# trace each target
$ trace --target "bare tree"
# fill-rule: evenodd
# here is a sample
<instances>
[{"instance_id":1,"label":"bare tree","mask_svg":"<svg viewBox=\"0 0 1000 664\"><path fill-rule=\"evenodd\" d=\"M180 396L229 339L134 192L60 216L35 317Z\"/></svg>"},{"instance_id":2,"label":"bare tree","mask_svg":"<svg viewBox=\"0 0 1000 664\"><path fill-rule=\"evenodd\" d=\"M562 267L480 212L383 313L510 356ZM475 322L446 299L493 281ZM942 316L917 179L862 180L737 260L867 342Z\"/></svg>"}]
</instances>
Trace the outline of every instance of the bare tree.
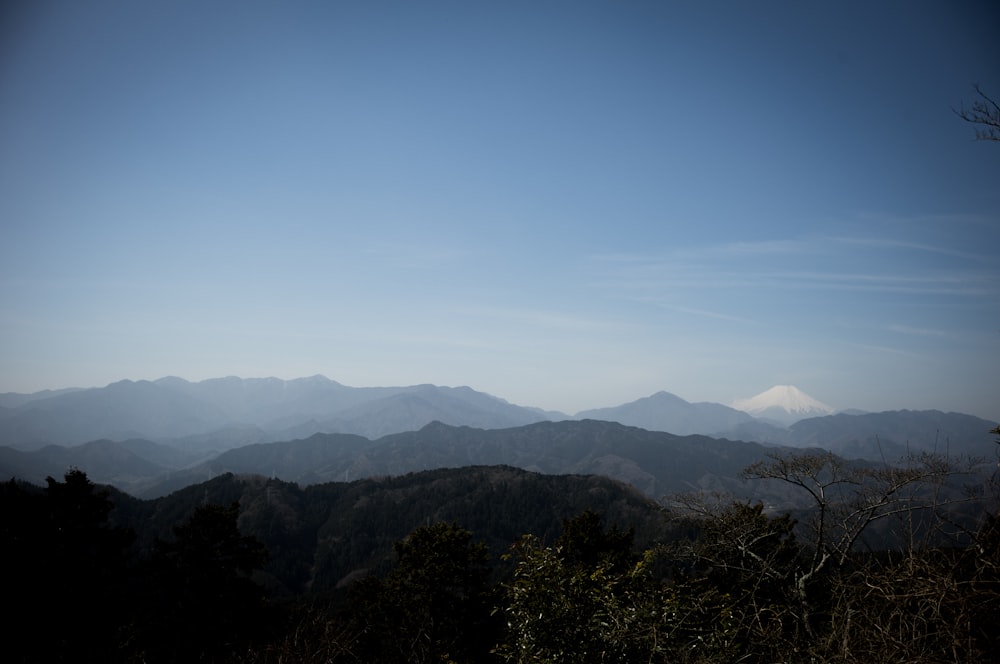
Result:
<instances>
[{"instance_id":1,"label":"bare tree","mask_svg":"<svg viewBox=\"0 0 1000 664\"><path fill-rule=\"evenodd\" d=\"M681 594L696 595L700 587L717 588L729 602L721 606L729 631L721 635L731 650L755 661L817 661L846 664L875 661L982 661L998 647L995 626L1000 618L1000 517L996 512L996 492L990 490L989 467L982 459L960 459L937 453L910 454L895 465L845 460L829 452L805 450L774 454L744 469L744 479L769 482L792 490L800 521L768 515L762 505L728 502L723 494L686 494L673 497L671 508L700 527L697 538L674 548L672 557L688 575Z\"/></svg>"},{"instance_id":2,"label":"bare tree","mask_svg":"<svg viewBox=\"0 0 1000 664\"><path fill-rule=\"evenodd\" d=\"M1000 105L982 91L978 83L973 87L978 97L968 107L963 103L959 108L953 110L960 118L977 126L975 130L975 140L1000 141Z\"/></svg>"},{"instance_id":3,"label":"bare tree","mask_svg":"<svg viewBox=\"0 0 1000 664\"><path fill-rule=\"evenodd\" d=\"M810 636L814 636L813 611L810 587L827 567L843 568L863 535L876 523L893 518L912 516L919 512L935 512L953 499L943 499L939 492L944 480L960 473L944 456L923 454L912 457L906 467L883 466L873 467L845 461L829 452L805 452L786 455L776 454L747 468L743 475L749 479L779 480L804 492L812 504L811 516L806 523L810 551L800 568L795 572L794 589L800 606L802 626Z\"/></svg>"}]
</instances>

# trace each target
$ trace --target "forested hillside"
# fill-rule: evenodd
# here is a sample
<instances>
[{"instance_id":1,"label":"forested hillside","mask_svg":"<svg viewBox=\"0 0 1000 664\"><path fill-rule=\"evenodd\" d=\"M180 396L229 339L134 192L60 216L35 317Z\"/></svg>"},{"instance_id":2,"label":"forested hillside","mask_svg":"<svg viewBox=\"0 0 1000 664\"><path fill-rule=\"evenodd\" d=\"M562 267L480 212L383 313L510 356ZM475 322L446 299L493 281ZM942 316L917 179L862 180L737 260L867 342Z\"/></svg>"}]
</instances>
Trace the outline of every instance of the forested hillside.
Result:
<instances>
[{"instance_id":1,"label":"forested hillside","mask_svg":"<svg viewBox=\"0 0 1000 664\"><path fill-rule=\"evenodd\" d=\"M805 420L786 430L759 423L744 424L732 440L696 435L683 436L598 420L543 422L500 429L486 429L433 422L419 429L371 439L354 434L306 432L304 436L278 441L261 440L256 429L227 429L166 443L142 439L96 440L70 447L50 445L32 452L0 446L0 478L16 478L41 484L46 476L59 476L69 468L83 469L94 482L109 484L138 497L155 498L228 472L263 475L305 485L406 473L437 468L504 464L538 472L600 474L629 483L656 500L677 491L718 490L775 504L785 504L783 496L740 479L741 468L763 458L776 447L828 449L842 456L879 464L904 462L909 455L926 452L991 458L993 445L987 432L994 425L972 416L934 411L899 411L858 415L837 415Z\"/></svg>"},{"instance_id":2,"label":"forested hillside","mask_svg":"<svg viewBox=\"0 0 1000 664\"><path fill-rule=\"evenodd\" d=\"M641 542L647 545L663 533L666 521L664 509L631 487L599 476L544 475L504 466L434 470L400 476L303 486L259 476L226 474L155 500L141 501L120 494L116 500L115 522L136 531L140 548L148 548L156 538L168 538L171 528L204 504L240 504L240 530L258 538L272 554L266 570L269 584L283 593L326 593L350 577L370 571L383 572L392 562L392 545L421 524L456 521L489 546L493 559L498 559L518 537L528 532L550 542L557 536L563 520L589 508L626 527L634 527Z\"/></svg>"},{"instance_id":3,"label":"forested hillside","mask_svg":"<svg viewBox=\"0 0 1000 664\"><path fill-rule=\"evenodd\" d=\"M508 429L484 429L451 426L436 422L416 431L393 434L371 442L339 434L320 434L305 440L247 446L229 451L205 463L173 476L170 483L199 481L224 472L268 474L304 484L344 480L351 478L401 474L439 468L502 464L550 474L582 473L604 475L630 484L655 499L666 493L694 489L737 489L739 470L764 456L768 450L757 444L718 440L703 436L679 436L602 421L587 421L543 422ZM152 496L164 489L151 488Z\"/></svg>"},{"instance_id":4,"label":"forested hillside","mask_svg":"<svg viewBox=\"0 0 1000 664\"><path fill-rule=\"evenodd\" d=\"M703 492L675 496L665 509L624 484L600 477L543 475L506 466L461 468L302 487L274 479L227 474L155 500L141 500L93 485L80 470L42 488L10 481L0 491L0 546L6 555L6 600L20 609L10 618L5 661L202 662L480 662L983 661L1000 646L994 625L1000 616L1000 554L995 477L959 496L946 487L970 473L942 456L914 457L907 466L864 466L816 451L775 454L747 468L744 475L803 495L799 521L754 502ZM53 638L34 639L41 616ZM892 533L873 549L868 533Z\"/></svg>"}]
</instances>

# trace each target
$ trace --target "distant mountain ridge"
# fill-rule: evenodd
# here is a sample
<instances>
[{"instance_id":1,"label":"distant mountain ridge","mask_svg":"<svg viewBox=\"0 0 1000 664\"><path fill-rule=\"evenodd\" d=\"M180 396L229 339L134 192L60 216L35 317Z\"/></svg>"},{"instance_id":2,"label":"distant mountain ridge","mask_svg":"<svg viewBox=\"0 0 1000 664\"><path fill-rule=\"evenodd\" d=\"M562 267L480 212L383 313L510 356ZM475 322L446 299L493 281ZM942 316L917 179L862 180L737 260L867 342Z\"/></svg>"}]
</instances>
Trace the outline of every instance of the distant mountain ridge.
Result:
<instances>
[{"instance_id":1,"label":"distant mountain ridge","mask_svg":"<svg viewBox=\"0 0 1000 664\"><path fill-rule=\"evenodd\" d=\"M234 377L211 379L195 383L171 376L154 381L120 381L101 388L49 392L36 395L3 395L3 403L15 404L0 411L0 444L24 450L38 449L50 444L75 445L98 439L123 440L141 438L164 441L199 440L206 449L233 447L253 442L281 440L317 432L351 433L371 438L416 429L436 420L459 426L506 427L522 425L564 415L516 405L468 387L443 387L427 385L400 387L348 387L320 375L286 381L275 378L245 379Z\"/></svg>"},{"instance_id":2,"label":"distant mountain ridge","mask_svg":"<svg viewBox=\"0 0 1000 664\"><path fill-rule=\"evenodd\" d=\"M194 451L220 451L243 445L307 437L315 433L350 433L373 439L390 434L416 430L435 420L460 427L503 428L549 420L601 419L652 430L680 434L726 435L730 432L761 431L762 424L750 414L718 403L691 403L665 390L618 406L581 411L572 417L563 413L516 405L469 387L445 387L425 384L402 387L350 387L320 375L294 379L223 377L194 382L171 376L152 381L120 381L101 388L48 390L30 395L0 394L0 444L23 450L38 449L50 444L72 446L99 439L119 440L144 439L166 442ZM796 395L797 416L769 422L781 426L817 411L814 401L801 393Z\"/></svg>"},{"instance_id":3,"label":"distant mountain ridge","mask_svg":"<svg viewBox=\"0 0 1000 664\"><path fill-rule=\"evenodd\" d=\"M597 419L613 421L654 431L667 431L678 435L701 434L708 435L728 431L744 423L751 422L754 418L748 414L720 404L703 402L699 403L690 403L677 396L667 392L661 391L647 397L615 407L595 409L583 411L575 415L579 419Z\"/></svg>"},{"instance_id":4,"label":"distant mountain ridge","mask_svg":"<svg viewBox=\"0 0 1000 664\"><path fill-rule=\"evenodd\" d=\"M853 430L850 420L838 420L838 426L815 436L803 422L829 416L833 409L792 386L778 386L734 404L752 412L708 402L691 403L665 390L618 406L581 411L574 416L518 405L468 387L445 387L425 384L402 387L350 387L320 375L294 379L225 377L192 382L174 376L151 381L120 381L101 388L48 390L29 395L0 393L0 445L27 452L51 445L72 447L99 440L119 441L144 440L166 444L192 458L203 459L246 445L308 438L317 433L347 433L373 440L396 433L419 430L431 422L486 429L515 427L543 421L599 419L650 430L685 435L697 434L776 445L816 445L866 459L914 439L894 430L903 420L879 418L877 413L843 412L844 417L862 417L859 426L874 426L877 421L882 452L878 452L870 431ZM973 438L969 432L981 424L937 427L935 417L914 416L961 446ZM852 431L841 436L834 430Z\"/></svg>"},{"instance_id":5,"label":"distant mountain ridge","mask_svg":"<svg viewBox=\"0 0 1000 664\"><path fill-rule=\"evenodd\" d=\"M61 476L68 462L86 472L97 482L107 483L138 497L158 497L227 473L260 475L305 485L347 481L368 477L397 476L419 471L481 465L504 465L547 474L600 475L621 481L654 498L681 491L716 490L745 494L746 482L739 477L740 470L765 456L769 449L759 444L715 439L700 435L680 436L597 420L570 420L558 422L544 421L512 428L487 429L431 423L419 430L394 434L373 440L352 434L321 433L302 439L242 446L197 462L177 453L172 457L160 445L146 441L99 441L69 448L53 446L30 453L0 447L0 473L38 483L46 475Z\"/></svg>"},{"instance_id":6,"label":"distant mountain ridge","mask_svg":"<svg viewBox=\"0 0 1000 664\"><path fill-rule=\"evenodd\" d=\"M802 420L790 426L788 440L798 447L815 446L830 450L847 458L859 458L894 461L910 453L931 452L941 454L989 458L995 456L997 446L989 432L996 424L970 415L932 410L917 411L900 410L856 415L840 414Z\"/></svg>"},{"instance_id":7,"label":"distant mountain ridge","mask_svg":"<svg viewBox=\"0 0 1000 664\"><path fill-rule=\"evenodd\" d=\"M699 435L680 436L601 420L544 421L512 428L485 429L432 422L418 430L387 435L373 440L351 433L313 433L271 442L253 428L225 433L235 441L248 439L254 442L208 450L205 440L218 442L220 435L182 439L166 444L137 439L118 442L104 439L70 447L51 445L31 452L0 446L0 481L15 477L41 484L46 476L58 477L71 468L81 468L96 481L113 485L136 496L159 496L228 472L257 474L305 484L395 475L436 468L502 464L550 474L578 473L603 475L628 483L652 497L683 490L719 490L742 494L746 488L738 473L747 465L783 448L824 448L846 458L893 464L910 454L933 452L988 458L995 454L991 423L972 416L934 411L898 411L857 416L843 414L803 420L787 430L756 421L743 424L729 439Z\"/></svg>"},{"instance_id":8,"label":"distant mountain ridge","mask_svg":"<svg viewBox=\"0 0 1000 664\"><path fill-rule=\"evenodd\" d=\"M179 391L148 381L126 381L113 383L105 387L70 391L60 391L52 396L29 400L17 407L6 410L0 418L0 443L34 450L49 444L79 444L96 439L163 438L184 436L224 426L228 419L216 406Z\"/></svg>"}]
</instances>

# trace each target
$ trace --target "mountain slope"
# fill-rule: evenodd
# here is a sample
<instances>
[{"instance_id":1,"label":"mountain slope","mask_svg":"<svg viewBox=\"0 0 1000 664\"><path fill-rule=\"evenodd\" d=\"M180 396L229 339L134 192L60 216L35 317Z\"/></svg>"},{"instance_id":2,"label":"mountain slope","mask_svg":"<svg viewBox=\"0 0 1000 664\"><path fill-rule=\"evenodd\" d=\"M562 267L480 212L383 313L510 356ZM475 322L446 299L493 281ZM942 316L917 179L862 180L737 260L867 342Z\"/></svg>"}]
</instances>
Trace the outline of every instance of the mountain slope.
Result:
<instances>
[{"instance_id":1,"label":"mountain slope","mask_svg":"<svg viewBox=\"0 0 1000 664\"><path fill-rule=\"evenodd\" d=\"M512 405L501 399L464 387L454 388L420 385L373 401L369 401L338 413L337 417L323 422L325 430L357 434L373 439L394 433L417 430L431 422L438 421L457 426L474 426L480 428L501 428L522 425L545 420L545 416L535 410Z\"/></svg>"},{"instance_id":2,"label":"mountain slope","mask_svg":"<svg viewBox=\"0 0 1000 664\"><path fill-rule=\"evenodd\" d=\"M691 403L665 391L661 391L647 397L615 407L595 409L580 412L576 415L576 419L595 419L613 421L630 426L639 427L653 431L663 431L680 435L697 434L712 434L733 429L741 424L754 421L750 414L719 404L702 402L698 403Z\"/></svg>"},{"instance_id":3,"label":"mountain slope","mask_svg":"<svg viewBox=\"0 0 1000 664\"><path fill-rule=\"evenodd\" d=\"M101 388L64 392L45 398L31 400L10 411L0 421L0 443L27 449L37 449L48 444L75 445L98 439L124 440L130 438L170 438L188 435L222 426L227 420L225 414L213 405L148 381L121 381Z\"/></svg>"},{"instance_id":4,"label":"mountain slope","mask_svg":"<svg viewBox=\"0 0 1000 664\"><path fill-rule=\"evenodd\" d=\"M65 388L57 390L50 390L48 389L29 394L8 392L0 394L0 409L9 409L16 408L32 401L49 398L71 392L82 391L83 388Z\"/></svg>"},{"instance_id":5,"label":"mountain slope","mask_svg":"<svg viewBox=\"0 0 1000 664\"><path fill-rule=\"evenodd\" d=\"M485 542L496 559L524 534L531 533L550 543L560 534L563 521L590 509L602 515L605 524L635 529L637 547L646 547L670 528L662 509L635 489L606 478L590 476L549 476L504 466L480 467L428 471L397 477L326 483L304 487L258 476L226 474L148 502L119 494L115 496L117 525L128 525L137 531L140 547L150 546L156 539L170 539L173 527L185 520L196 507L209 503L228 505L235 501L240 503L240 529L244 534L257 536L269 549L271 585L292 593L326 593L372 570L385 569L394 559L392 546L418 526L438 522L455 522L472 531L476 540Z\"/></svg>"},{"instance_id":6,"label":"mountain slope","mask_svg":"<svg viewBox=\"0 0 1000 664\"><path fill-rule=\"evenodd\" d=\"M354 388L346 386L320 375L287 380L275 378L242 378L233 376L191 382L175 377L168 377L157 380L157 384L188 395L222 410L230 421L274 429L294 425L306 420L327 418L333 414L366 402L385 397L407 389L403 387Z\"/></svg>"},{"instance_id":7,"label":"mountain slope","mask_svg":"<svg viewBox=\"0 0 1000 664\"><path fill-rule=\"evenodd\" d=\"M483 427L507 427L545 420L551 415L532 408L521 407L467 387L452 388L429 385L365 388L347 387L320 375L296 380L223 378L192 383L172 376L155 381L123 381L99 388L28 395L7 395L7 402L19 405L0 410L0 444L24 450L38 449L50 444L77 445L90 440L142 438L164 441L182 439L188 448L203 439L207 449L217 449L227 441L273 440L319 432L354 433L374 438L391 433L414 430L436 420L453 424Z\"/></svg>"},{"instance_id":8,"label":"mountain slope","mask_svg":"<svg viewBox=\"0 0 1000 664\"><path fill-rule=\"evenodd\" d=\"M256 445L227 451L214 459L174 475L170 480L142 494L153 497L225 472L253 473L306 484L365 477L394 476L430 469L476 465L506 465L549 474L599 474L625 482L655 498L667 493L700 489L745 492L747 484L738 478L741 469L764 456L768 449L758 444L713 439L703 436L679 436L662 432L653 432L606 421L587 420L581 421L543 422L512 428L487 430L433 423L417 431L394 434L372 441L346 435L319 434L306 440ZM300 458L306 453L308 463Z\"/></svg>"},{"instance_id":9,"label":"mountain slope","mask_svg":"<svg viewBox=\"0 0 1000 664\"><path fill-rule=\"evenodd\" d=\"M6 480L15 477L37 484L44 484L46 476L60 479L71 468L84 469L90 479L99 483L114 485L118 489L132 493L139 493L152 483L161 481L169 473L199 459L172 448L143 440L132 440L119 442L102 439L71 447L50 445L36 451L26 452L0 446L0 479Z\"/></svg>"},{"instance_id":10,"label":"mountain slope","mask_svg":"<svg viewBox=\"0 0 1000 664\"><path fill-rule=\"evenodd\" d=\"M901 410L857 415L838 414L825 417L805 419L792 425L786 443L798 447L819 446L849 458L860 458L878 461L883 459L892 463L910 453L935 452L955 456L964 455L991 458L997 453L994 438L989 432L996 424L970 415L932 410L920 411Z\"/></svg>"}]
</instances>

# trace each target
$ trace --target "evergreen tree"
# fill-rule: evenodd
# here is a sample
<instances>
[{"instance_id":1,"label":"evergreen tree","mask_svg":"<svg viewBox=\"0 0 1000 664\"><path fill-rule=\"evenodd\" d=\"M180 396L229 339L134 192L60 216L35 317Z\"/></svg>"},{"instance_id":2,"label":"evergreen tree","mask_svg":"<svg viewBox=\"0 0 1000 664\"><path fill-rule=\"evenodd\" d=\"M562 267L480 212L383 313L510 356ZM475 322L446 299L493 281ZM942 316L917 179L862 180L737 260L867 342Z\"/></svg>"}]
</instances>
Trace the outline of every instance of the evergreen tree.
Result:
<instances>
[{"instance_id":1,"label":"evergreen tree","mask_svg":"<svg viewBox=\"0 0 1000 664\"><path fill-rule=\"evenodd\" d=\"M263 588L251 579L251 574L267 562L266 549L254 538L241 535L237 525L239 506L235 503L229 506L209 505L198 508L186 523L174 528L174 541L160 542L148 568L146 599L140 621L137 625L139 651L145 661L215 661L225 653L244 648L254 638L262 635L265 623L265 597Z\"/></svg>"},{"instance_id":2,"label":"evergreen tree","mask_svg":"<svg viewBox=\"0 0 1000 664\"><path fill-rule=\"evenodd\" d=\"M407 538L394 545L398 564L383 581L372 576L356 585L352 593L355 618L363 635L361 649L365 661L396 662L481 662L488 658L495 636L490 615L492 607L487 549L484 544L472 541L472 533L453 523L439 523L417 528Z\"/></svg>"},{"instance_id":3,"label":"evergreen tree","mask_svg":"<svg viewBox=\"0 0 1000 664\"><path fill-rule=\"evenodd\" d=\"M80 470L70 470L61 482L49 477L44 491L10 482L0 491L0 548L5 558L4 598L9 609L4 651L6 661L115 661L123 635L119 629L126 614L125 590L127 582L126 551L134 536L131 531L108 526L108 516L113 507L106 490L99 490Z\"/></svg>"}]
</instances>

